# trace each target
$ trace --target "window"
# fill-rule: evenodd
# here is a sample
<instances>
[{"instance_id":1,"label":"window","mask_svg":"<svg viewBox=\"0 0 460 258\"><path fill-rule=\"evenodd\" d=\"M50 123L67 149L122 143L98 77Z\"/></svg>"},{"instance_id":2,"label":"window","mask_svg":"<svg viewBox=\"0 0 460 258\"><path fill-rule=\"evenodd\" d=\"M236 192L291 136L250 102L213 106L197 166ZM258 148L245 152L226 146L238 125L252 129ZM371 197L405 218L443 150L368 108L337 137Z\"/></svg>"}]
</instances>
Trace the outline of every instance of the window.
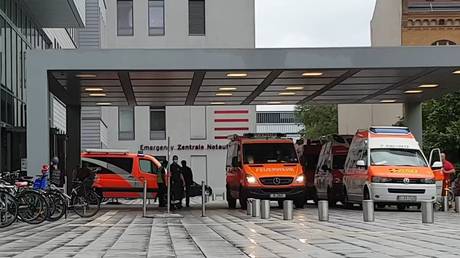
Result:
<instances>
[{"instance_id":1,"label":"window","mask_svg":"<svg viewBox=\"0 0 460 258\"><path fill-rule=\"evenodd\" d=\"M164 35L164 1L162 0L149 0L149 35L153 36L158 35Z\"/></svg>"},{"instance_id":2,"label":"window","mask_svg":"<svg viewBox=\"0 0 460 258\"><path fill-rule=\"evenodd\" d=\"M448 40L439 40L434 42L430 45L437 46L456 45L456 43L452 41Z\"/></svg>"},{"instance_id":3,"label":"window","mask_svg":"<svg viewBox=\"0 0 460 258\"><path fill-rule=\"evenodd\" d=\"M134 115L134 107L119 107L118 123L119 133L119 140L134 140L134 122L135 124Z\"/></svg>"},{"instance_id":4,"label":"window","mask_svg":"<svg viewBox=\"0 0 460 258\"><path fill-rule=\"evenodd\" d=\"M262 143L256 143L252 144L247 144L243 145L243 155L245 164L253 164L276 163L298 163L297 155L294 148L294 144L284 143L272 143L268 144Z\"/></svg>"},{"instance_id":5,"label":"window","mask_svg":"<svg viewBox=\"0 0 460 258\"><path fill-rule=\"evenodd\" d=\"M153 140L157 140L166 139L166 126L165 109L163 108L151 108L150 111L150 139Z\"/></svg>"},{"instance_id":6,"label":"window","mask_svg":"<svg viewBox=\"0 0 460 258\"><path fill-rule=\"evenodd\" d=\"M203 0L189 0L189 35L194 35L201 36L205 35L205 1Z\"/></svg>"},{"instance_id":7,"label":"window","mask_svg":"<svg viewBox=\"0 0 460 258\"><path fill-rule=\"evenodd\" d=\"M134 32L133 25L133 1L131 0L118 0L117 3L117 35L120 36L132 36Z\"/></svg>"},{"instance_id":8,"label":"window","mask_svg":"<svg viewBox=\"0 0 460 258\"><path fill-rule=\"evenodd\" d=\"M154 164L149 160L144 159L140 159L139 161L139 165L142 172L148 173L152 173L156 172L156 170Z\"/></svg>"},{"instance_id":9,"label":"window","mask_svg":"<svg viewBox=\"0 0 460 258\"><path fill-rule=\"evenodd\" d=\"M83 167L87 165L91 169L100 168L99 174L131 174L133 165L133 158L118 158L96 157L92 157L90 158L82 158L82 163Z\"/></svg>"},{"instance_id":10,"label":"window","mask_svg":"<svg viewBox=\"0 0 460 258\"><path fill-rule=\"evenodd\" d=\"M371 165L376 166L404 166L423 167L427 167L426 161L422 154L419 150L409 149L372 149L370 153L371 153L370 158Z\"/></svg>"}]
</instances>

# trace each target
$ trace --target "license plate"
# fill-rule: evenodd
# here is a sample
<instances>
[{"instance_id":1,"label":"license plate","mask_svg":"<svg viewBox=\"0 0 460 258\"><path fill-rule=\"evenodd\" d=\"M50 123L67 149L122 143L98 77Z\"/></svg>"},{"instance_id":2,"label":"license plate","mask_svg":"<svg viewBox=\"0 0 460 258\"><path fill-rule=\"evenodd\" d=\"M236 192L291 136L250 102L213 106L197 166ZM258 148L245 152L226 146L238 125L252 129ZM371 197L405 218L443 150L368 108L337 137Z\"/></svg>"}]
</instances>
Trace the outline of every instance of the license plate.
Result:
<instances>
[{"instance_id":1,"label":"license plate","mask_svg":"<svg viewBox=\"0 0 460 258\"><path fill-rule=\"evenodd\" d=\"M276 194L270 194L270 198L285 198L286 196L286 194L280 194L274 193Z\"/></svg>"},{"instance_id":2,"label":"license plate","mask_svg":"<svg viewBox=\"0 0 460 258\"><path fill-rule=\"evenodd\" d=\"M418 200L416 198L416 196L399 195L398 195L397 198L398 201L414 201Z\"/></svg>"}]
</instances>

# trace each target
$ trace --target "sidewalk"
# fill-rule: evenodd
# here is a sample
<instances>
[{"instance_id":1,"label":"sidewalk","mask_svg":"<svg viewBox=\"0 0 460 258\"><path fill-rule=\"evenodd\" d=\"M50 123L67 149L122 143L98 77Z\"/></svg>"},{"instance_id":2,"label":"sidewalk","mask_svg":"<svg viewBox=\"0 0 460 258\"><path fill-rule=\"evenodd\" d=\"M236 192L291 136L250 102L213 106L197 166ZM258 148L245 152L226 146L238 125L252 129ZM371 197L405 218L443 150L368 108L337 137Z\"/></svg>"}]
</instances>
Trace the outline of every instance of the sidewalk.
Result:
<instances>
[{"instance_id":1,"label":"sidewalk","mask_svg":"<svg viewBox=\"0 0 460 258\"><path fill-rule=\"evenodd\" d=\"M194 204L192 208L179 211L183 218L143 218L140 206L134 208L127 205L104 207L96 218L84 219L72 215L70 219L36 225L17 223L0 231L0 257L176 257L316 257L457 257L460 252L460 214L436 212L434 225L422 224L420 212L379 211L375 213L376 221L372 223L362 223L362 211L337 209L330 210L330 222L317 222L317 208L312 206L301 210L295 210L293 221L282 221L282 210L272 206L271 219L265 220L250 217L240 210L227 210L224 201L217 201L209 204L208 216L202 218L199 204ZM156 209L149 209L149 214L154 214Z\"/></svg>"}]
</instances>

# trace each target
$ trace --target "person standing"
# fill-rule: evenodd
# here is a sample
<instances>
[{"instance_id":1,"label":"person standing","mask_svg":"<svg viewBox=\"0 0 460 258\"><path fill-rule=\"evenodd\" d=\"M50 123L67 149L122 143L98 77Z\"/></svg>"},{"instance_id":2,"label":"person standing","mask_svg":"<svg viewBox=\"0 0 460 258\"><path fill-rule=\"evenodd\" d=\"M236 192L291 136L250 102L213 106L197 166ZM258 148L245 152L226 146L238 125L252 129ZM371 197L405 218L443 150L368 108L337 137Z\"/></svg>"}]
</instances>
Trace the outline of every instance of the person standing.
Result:
<instances>
[{"instance_id":1,"label":"person standing","mask_svg":"<svg viewBox=\"0 0 460 258\"><path fill-rule=\"evenodd\" d=\"M443 171L445 178L447 178L449 179L449 183L453 181L455 172L455 168L453 164L449 161L447 160L446 155L445 153L441 153L441 157L443 165Z\"/></svg>"},{"instance_id":2,"label":"person standing","mask_svg":"<svg viewBox=\"0 0 460 258\"><path fill-rule=\"evenodd\" d=\"M166 180L165 176L168 162L163 160L162 165L158 171L157 178L158 176L158 195L159 207L166 207L167 200L166 192L167 194Z\"/></svg>"},{"instance_id":3,"label":"person standing","mask_svg":"<svg viewBox=\"0 0 460 258\"><path fill-rule=\"evenodd\" d=\"M178 156L174 154L173 158L173 162L170 166L171 186L171 195L172 209L176 208L178 209L182 208L182 199L184 195L184 179L181 172L182 169L178 163Z\"/></svg>"},{"instance_id":4,"label":"person standing","mask_svg":"<svg viewBox=\"0 0 460 258\"><path fill-rule=\"evenodd\" d=\"M191 168L187 166L187 164L185 160L183 160L181 161L182 169L182 174L184 179L185 185L185 193L186 207L190 207L190 190L191 186L193 183L193 176Z\"/></svg>"}]
</instances>

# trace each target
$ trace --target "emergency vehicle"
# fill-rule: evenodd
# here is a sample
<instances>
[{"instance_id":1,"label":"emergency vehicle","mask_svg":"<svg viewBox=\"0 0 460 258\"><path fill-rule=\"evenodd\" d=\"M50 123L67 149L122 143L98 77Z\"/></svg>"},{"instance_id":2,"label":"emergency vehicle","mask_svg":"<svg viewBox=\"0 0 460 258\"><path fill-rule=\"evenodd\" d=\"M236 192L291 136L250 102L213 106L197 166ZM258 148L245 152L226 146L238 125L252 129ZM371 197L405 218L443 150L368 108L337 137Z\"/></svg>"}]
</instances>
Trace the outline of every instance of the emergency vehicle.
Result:
<instances>
[{"instance_id":1,"label":"emergency vehicle","mask_svg":"<svg viewBox=\"0 0 460 258\"><path fill-rule=\"evenodd\" d=\"M433 172L413 135L407 127L372 127L367 130L358 130L351 143L345 164L344 185L344 204L349 207L354 203L359 203L363 200L373 200L378 206L391 205L397 205L399 210L404 210L407 206L414 205L419 206L422 200L435 200L436 194L435 178ZM437 162L434 167L440 166Z\"/></svg>"},{"instance_id":2,"label":"emergency vehicle","mask_svg":"<svg viewBox=\"0 0 460 258\"><path fill-rule=\"evenodd\" d=\"M158 178L159 172L163 169L161 164L157 159L152 156L148 155L133 153L123 150L95 149L89 149L81 154L82 166L97 170L94 186L96 192L105 198L141 198L143 193L144 181L147 181L147 190L149 198L155 198L158 191Z\"/></svg>"},{"instance_id":3,"label":"emergency vehicle","mask_svg":"<svg viewBox=\"0 0 460 258\"><path fill-rule=\"evenodd\" d=\"M338 201L343 202L343 180L344 166L350 144L352 140L353 136L349 135L329 135L321 138L326 142L322 146L318 161L314 178L314 184L318 200L328 200L330 206L335 206Z\"/></svg>"},{"instance_id":4,"label":"emergency vehicle","mask_svg":"<svg viewBox=\"0 0 460 258\"><path fill-rule=\"evenodd\" d=\"M295 150L293 141L281 134L246 134L242 136L233 135L229 137L230 141L227 152L226 175L226 183L227 199L229 208L235 208L238 199L242 209L246 209L248 198L253 198L278 201L279 205L282 206L282 202L287 199L294 201L294 205L299 208L304 206L305 200L304 174Z\"/></svg>"}]
</instances>

